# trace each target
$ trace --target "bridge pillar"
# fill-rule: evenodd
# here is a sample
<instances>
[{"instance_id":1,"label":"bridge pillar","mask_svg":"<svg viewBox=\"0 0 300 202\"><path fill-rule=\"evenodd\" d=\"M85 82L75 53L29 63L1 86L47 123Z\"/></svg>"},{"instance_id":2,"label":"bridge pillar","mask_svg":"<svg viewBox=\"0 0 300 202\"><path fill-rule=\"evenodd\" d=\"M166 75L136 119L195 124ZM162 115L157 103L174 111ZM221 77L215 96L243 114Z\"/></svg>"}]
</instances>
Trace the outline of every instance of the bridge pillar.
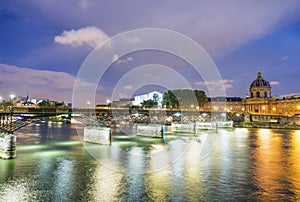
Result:
<instances>
[{"instance_id":1,"label":"bridge pillar","mask_svg":"<svg viewBox=\"0 0 300 202\"><path fill-rule=\"evenodd\" d=\"M7 159L11 159L16 157L16 135L12 134L2 133L0 135L0 158Z\"/></svg>"},{"instance_id":2,"label":"bridge pillar","mask_svg":"<svg viewBox=\"0 0 300 202\"><path fill-rule=\"evenodd\" d=\"M84 128L84 132L83 141L94 143L96 143L106 145L111 145L112 138L111 135L111 129L108 127L96 127L88 126Z\"/></svg>"},{"instance_id":3,"label":"bridge pillar","mask_svg":"<svg viewBox=\"0 0 300 202\"><path fill-rule=\"evenodd\" d=\"M161 124L137 124L137 136L143 136L152 137L156 137L163 138L163 125Z\"/></svg>"}]
</instances>

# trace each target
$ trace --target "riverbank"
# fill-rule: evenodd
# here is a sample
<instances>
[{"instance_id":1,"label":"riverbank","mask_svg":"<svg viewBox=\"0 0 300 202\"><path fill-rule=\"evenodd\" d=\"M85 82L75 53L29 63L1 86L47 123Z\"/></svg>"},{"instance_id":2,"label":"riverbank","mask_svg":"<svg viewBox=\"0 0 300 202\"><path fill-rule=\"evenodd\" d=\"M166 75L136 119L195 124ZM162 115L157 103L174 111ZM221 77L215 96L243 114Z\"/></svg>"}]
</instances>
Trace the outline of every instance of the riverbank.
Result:
<instances>
[{"instance_id":1,"label":"riverbank","mask_svg":"<svg viewBox=\"0 0 300 202\"><path fill-rule=\"evenodd\" d=\"M264 123L255 123L251 122L247 123L243 122L244 123L236 123L235 122L234 127L239 128L258 128L275 129L283 129L296 130L300 130L300 125L292 124L282 124Z\"/></svg>"}]
</instances>

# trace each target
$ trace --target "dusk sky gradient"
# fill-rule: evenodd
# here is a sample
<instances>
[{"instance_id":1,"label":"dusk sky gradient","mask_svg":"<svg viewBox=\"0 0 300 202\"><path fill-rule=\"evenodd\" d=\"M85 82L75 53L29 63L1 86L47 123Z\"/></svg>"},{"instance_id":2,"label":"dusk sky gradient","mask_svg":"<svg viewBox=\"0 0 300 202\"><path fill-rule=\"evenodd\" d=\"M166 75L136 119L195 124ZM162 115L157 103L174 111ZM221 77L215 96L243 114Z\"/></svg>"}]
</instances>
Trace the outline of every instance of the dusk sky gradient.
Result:
<instances>
[{"instance_id":1,"label":"dusk sky gradient","mask_svg":"<svg viewBox=\"0 0 300 202\"><path fill-rule=\"evenodd\" d=\"M168 29L184 34L194 40L207 51L214 61L221 75L228 96L239 96L244 97L249 90L249 85L255 79L259 67L265 80L271 81L272 94L281 96L291 94L300 94L300 1L296 0L283 1L279 0L261 1L262 0L244 1L231 0L227 1L170 1L149 1L145 0L133 1L108 1L86 0L71 1L45 0L22 0L1 1L0 8L0 96L7 97L12 93L25 96L28 90L32 97L46 98L67 102L71 101L73 84L75 77L83 62L90 52L102 42L115 35L129 30L149 27ZM120 77L130 68L151 63L155 63L170 66L189 79L190 72L188 65L173 56L152 51L144 51L130 54L121 58L115 57L116 61L106 73L102 87L98 91L100 95L100 102L108 97L105 90L113 87ZM190 77L194 88L205 89L205 82Z\"/></svg>"}]
</instances>

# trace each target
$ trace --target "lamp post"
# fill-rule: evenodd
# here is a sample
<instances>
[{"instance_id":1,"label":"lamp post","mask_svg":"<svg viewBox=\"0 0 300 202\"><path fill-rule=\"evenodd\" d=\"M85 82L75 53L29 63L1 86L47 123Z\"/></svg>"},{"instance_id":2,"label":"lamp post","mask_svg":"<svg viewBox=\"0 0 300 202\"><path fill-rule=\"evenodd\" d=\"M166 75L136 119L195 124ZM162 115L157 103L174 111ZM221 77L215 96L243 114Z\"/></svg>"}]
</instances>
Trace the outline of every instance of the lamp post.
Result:
<instances>
[{"instance_id":1,"label":"lamp post","mask_svg":"<svg viewBox=\"0 0 300 202\"><path fill-rule=\"evenodd\" d=\"M10 122L9 129L10 127L9 133L12 134L13 134L12 126L13 118L12 119L13 115L13 106L9 106L10 116Z\"/></svg>"},{"instance_id":2,"label":"lamp post","mask_svg":"<svg viewBox=\"0 0 300 202\"><path fill-rule=\"evenodd\" d=\"M87 113L88 111L87 120L87 126L90 126L91 125L90 121L91 115L90 106L91 102L89 100L86 102L87 106Z\"/></svg>"},{"instance_id":3,"label":"lamp post","mask_svg":"<svg viewBox=\"0 0 300 202\"><path fill-rule=\"evenodd\" d=\"M10 96L11 102L15 97L15 95L14 94L10 94Z\"/></svg>"},{"instance_id":4,"label":"lamp post","mask_svg":"<svg viewBox=\"0 0 300 202\"><path fill-rule=\"evenodd\" d=\"M106 100L107 107L109 110L110 106L109 105L111 104L111 100L109 99Z\"/></svg>"},{"instance_id":5,"label":"lamp post","mask_svg":"<svg viewBox=\"0 0 300 202\"><path fill-rule=\"evenodd\" d=\"M10 116L10 127L9 125L10 130L9 131L11 135L13 132L12 127L13 117L12 119L13 115L13 107L14 103L13 105L13 100L15 97L15 95L14 94L10 94L10 104L9 108Z\"/></svg>"}]
</instances>

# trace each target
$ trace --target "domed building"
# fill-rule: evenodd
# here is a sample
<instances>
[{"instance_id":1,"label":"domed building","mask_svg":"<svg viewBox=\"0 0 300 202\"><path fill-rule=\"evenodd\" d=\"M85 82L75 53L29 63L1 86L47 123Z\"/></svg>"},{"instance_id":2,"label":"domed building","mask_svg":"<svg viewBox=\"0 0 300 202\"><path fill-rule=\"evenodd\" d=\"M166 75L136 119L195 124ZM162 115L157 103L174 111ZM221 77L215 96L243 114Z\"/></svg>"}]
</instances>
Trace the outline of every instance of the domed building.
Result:
<instances>
[{"instance_id":1,"label":"domed building","mask_svg":"<svg viewBox=\"0 0 300 202\"><path fill-rule=\"evenodd\" d=\"M261 72L258 72L257 77L251 84L250 87L250 98L262 98L266 99L267 98L271 98L271 88L270 83L262 78L262 76Z\"/></svg>"}]
</instances>

